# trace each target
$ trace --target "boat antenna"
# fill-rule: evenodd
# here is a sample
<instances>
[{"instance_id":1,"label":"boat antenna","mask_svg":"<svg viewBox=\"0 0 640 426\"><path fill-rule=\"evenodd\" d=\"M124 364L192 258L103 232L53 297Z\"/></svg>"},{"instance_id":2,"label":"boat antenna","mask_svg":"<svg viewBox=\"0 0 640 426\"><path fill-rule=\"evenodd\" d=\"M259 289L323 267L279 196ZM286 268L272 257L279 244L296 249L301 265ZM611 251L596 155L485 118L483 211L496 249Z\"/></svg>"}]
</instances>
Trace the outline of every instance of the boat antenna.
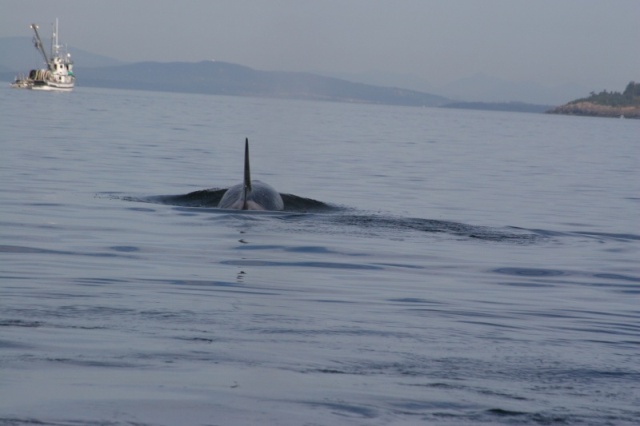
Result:
<instances>
[{"instance_id":1,"label":"boat antenna","mask_svg":"<svg viewBox=\"0 0 640 426\"><path fill-rule=\"evenodd\" d=\"M52 58L56 56L57 50L57 46L58 42L57 37L57 17L56 20L52 25L52 30L51 47L50 54Z\"/></svg>"}]
</instances>

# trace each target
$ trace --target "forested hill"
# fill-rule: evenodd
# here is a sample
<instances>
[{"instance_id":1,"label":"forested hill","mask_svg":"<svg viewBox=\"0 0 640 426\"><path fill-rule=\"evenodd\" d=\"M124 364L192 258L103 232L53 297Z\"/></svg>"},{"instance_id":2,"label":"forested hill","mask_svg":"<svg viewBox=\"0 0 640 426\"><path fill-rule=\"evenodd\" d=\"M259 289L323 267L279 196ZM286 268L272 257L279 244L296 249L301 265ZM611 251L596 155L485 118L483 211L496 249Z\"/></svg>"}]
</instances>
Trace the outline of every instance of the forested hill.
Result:
<instances>
[{"instance_id":1,"label":"forested hill","mask_svg":"<svg viewBox=\"0 0 640 426\"><path fill-rule=\"evenodd\" d=\"M618 92L608 92L605 90L599 93L592 92L589 97L578 99L570 102L562 106L550 110L549 113L561 114L578 115L611 117L640 118L640 83L636 83L632 80L622 93Z\"/></svg>"}]
</instances>

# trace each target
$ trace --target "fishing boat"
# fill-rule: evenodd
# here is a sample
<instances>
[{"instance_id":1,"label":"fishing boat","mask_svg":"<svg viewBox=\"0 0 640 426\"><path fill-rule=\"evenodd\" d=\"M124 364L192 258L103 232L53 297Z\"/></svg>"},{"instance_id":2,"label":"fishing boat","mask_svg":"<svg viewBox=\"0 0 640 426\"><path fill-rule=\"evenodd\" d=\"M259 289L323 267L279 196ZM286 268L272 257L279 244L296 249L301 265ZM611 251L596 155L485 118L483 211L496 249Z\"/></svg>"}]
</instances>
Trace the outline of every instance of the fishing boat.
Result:
<instances>
[{"instance_id":1,"label":"fishing boat","mask_svg":"<svg viewBox=\"0 0 640 426\"><path fill-rule=\"evenodd\" d=\"M53 30L50 55L48 56L43 46L38 30L38 25L34 24L29 25L35 34L33 41L36 48L42 55L47 66L47 69L34 69L29 72L28 76L20 76L10 85L15 88L25 88L35 90L58 91L70 91L74 88L75 82L75 77L73 71L73 64L69 53L59 44L58 35L58 20L56 19Z\"/></svg>"}]
</instances>

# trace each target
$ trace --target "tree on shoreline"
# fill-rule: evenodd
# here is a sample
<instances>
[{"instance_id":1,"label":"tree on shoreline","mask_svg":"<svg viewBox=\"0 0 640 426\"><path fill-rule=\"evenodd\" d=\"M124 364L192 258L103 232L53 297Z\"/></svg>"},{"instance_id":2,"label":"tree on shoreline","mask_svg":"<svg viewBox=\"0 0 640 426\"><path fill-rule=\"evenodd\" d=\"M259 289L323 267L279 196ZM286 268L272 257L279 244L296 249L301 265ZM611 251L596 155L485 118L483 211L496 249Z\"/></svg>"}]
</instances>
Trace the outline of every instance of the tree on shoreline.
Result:
<instances>
[{"instance_id":1,"label":"tree on shoreline","mask_svg":"<svg viewBox=\"0 0 640 426\"><path fill-rule=\"evenodd\" d=\"M599 93L591 92L589 97L579 99L569 103L572 104L583 102L590 102L595 104L615 107L632 106L640 106L640 83L636 83L632 80L626 87L623 93L617 92L608 92L605 90Z\"/></svg>"}]
</instances>

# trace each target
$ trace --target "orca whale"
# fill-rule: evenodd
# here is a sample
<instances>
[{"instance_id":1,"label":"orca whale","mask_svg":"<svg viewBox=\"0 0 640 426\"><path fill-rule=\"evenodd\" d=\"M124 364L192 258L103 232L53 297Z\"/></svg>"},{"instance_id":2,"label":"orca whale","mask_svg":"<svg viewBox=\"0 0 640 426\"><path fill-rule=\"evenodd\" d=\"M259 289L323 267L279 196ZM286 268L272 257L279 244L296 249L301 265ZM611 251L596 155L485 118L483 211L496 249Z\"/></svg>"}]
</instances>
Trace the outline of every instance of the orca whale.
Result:
<instances>
[{"instance_id":1,"label":"orca whale","mask_svg":"<svg viewBox=\"0 0 640 426\"><path fill-rule=\"evenodd\" d=\"M244 176L243 183L235 185L226 190L217 207L224 209L249 210L261 210L280 211L284 210L284 203L282 197L274 188L267 184L258 180L251 180L250 171L248 138L245 139L245 147Z\"/></svg>"}]
</instances>

